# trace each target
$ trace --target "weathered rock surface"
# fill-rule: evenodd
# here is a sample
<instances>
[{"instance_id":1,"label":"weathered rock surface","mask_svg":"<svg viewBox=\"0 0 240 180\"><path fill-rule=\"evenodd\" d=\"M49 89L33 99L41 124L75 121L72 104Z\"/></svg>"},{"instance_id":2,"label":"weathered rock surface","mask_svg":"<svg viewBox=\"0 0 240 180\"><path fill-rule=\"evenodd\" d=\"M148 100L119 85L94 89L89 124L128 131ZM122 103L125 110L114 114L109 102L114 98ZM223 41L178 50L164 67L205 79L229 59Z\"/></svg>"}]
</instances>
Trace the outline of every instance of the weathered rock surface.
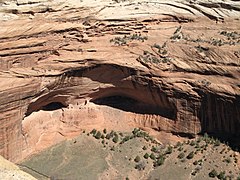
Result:
<instances>
[{"instance_id":1,"label":"weathered rock surface","mask_svg":"<svg viewBox=\"0 0 240 180\"><path fill-rule=\"evenodd\" d=\"M1 156L0 157L0 178L6 180L36 180L35 178L25 172L21 171L19 168L19 167L5 159Z\"/></svg>"},{"instance_id":2,"label":"weathered rock surface","mask_svg":"<svg viewBox=\"0 0 240 180\"><path fill-rule=\"evenodd\" d=\"M56 143L66 138L78 135L82 129L97 127L102 128L107 127L124 129L132 126L147 127L174 133L195 134L202 132L217 133L228 135L239 135L240 125L240 25L239 21L240 13L240 5L238 1L156 1L128 1L119 3L112 1L50 1L40 0L28 1L23 0L7 2L0 4L0 117L0 154L11 161L18 161L31 154Z\"/></svg>"}]
</instances>

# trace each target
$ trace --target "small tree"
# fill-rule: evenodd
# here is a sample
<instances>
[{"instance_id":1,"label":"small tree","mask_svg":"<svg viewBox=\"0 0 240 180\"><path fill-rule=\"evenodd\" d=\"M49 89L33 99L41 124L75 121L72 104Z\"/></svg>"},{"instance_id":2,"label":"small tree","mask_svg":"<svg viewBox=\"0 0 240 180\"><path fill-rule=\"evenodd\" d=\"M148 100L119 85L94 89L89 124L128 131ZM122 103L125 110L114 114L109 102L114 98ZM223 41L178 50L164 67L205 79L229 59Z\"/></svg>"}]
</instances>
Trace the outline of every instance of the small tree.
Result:
<instances>
[{"instance_id":1,"label":"small tree","mask_svg":"<svg viewBox=\"0 0 240 180\"><path fill-rule=\"evenodd\" d=\"M214 169L210 172L209 173L209 177L214 178L218 175L217 171Z\"/></svg>"},{"instance_id":2,"label":"small tree","mask_svg":"<svg viewBox=\"0 0 240 180\"><path fill-rule=\"evenodd\" d=\"M134 160L135 162L139 162L140 161L140 157L137 155Z\"/></svg>"},{"instance_id":3,"label":"small tree","mask_svg":"<svg viewBox=\"0 0 240 180\"><path fill-rule=\"evenodd\" d=\"M194 156L194 152L193 151L189 153L186 158L188 159L192 159Z\"/></svg>"},{"instance_id":4,"label":"small tree","mask_svg":"<svg viewBox=\"0 0 240 180\"><path fill-rule=\"evenodd\" d=\"M156 158L154 154L152 153L151 152L150 158L153 160L157 159Z\"/></svg>"},{"instance_id":5,"label":"small tree","mask_svg":"<svg viewBox=\"0 0 240 180\"><path fill-rule=\"evenodd\" d=\"M160 156L157 160L156 162L155 160L154 166L160 166L164 164L165 158L164 156Z\"/></svg>"},{"instance_id":6,"label":"small tree","mask_svg":"<svg viewBox=\"0 0 240 180\"><path fill-rule=\"evenodd\" d=\"M109 135L108 133L106 136L106 139L110 139L111 137L110 133Z\"/></svg>"},{"instance_id":7,"label":"small tree","mask_svg":"<svg viewBox=\"0 0 240 180\"><path fill-rule=\"evenodd\" d=\"M92 134L93 134L93 137L96 133L97 131L98 130L94 129L89 133Z\"/></svg>"},{"instance_id":8,"label":"small tree","mask_svg":"<svg viewBox=\"0 0 240 180\"><path fill-rule=\"evenodd\" d=\"M108 133L107 132L106 127L103 131L104 134Z\"/></svg>"},{"instance_id":9,"label":"small tree","mask_svg":"<svg viewBox=\"0 0 240 180\"><path fill-rule=\"evenodd\" d=\"M225 174L225 172L224 171L220 172L217 176L217 178L221 180L225 180L226 179Z\"/></svg>"},{"instance_id":10,"label":"small tree","mask_svg":"<svg viewBox=\"0 0 240 180\"><path fill-rule=\"evenodd\" d=\"M180 153L178 156L179 159L183 159L185 156L185 154L184 153Z\"/></svg>"},{"instance_id":11,"label":"small tree","mask_svg":"<svg viewBox=\"0 0 240 180\"><path fill-rule=\"evenodd\" d=\"M114 138L112 139L114 143L117 143L119 139L118 136L114 136Z\"/></svg>"},{"instance_id":12,"label":"small tree","mask_svg":"<svg viewBox=\"0 0 240 180\"><path fill-rule=\"evenodd\" d=\"M166 154L171 154L173 150L174 149L170 146L169 145L165 153Z\"/></svg>"},{"instance_id":13,"label":"small tree","mask_svg":"<svg viewBox=\"0 0 240 180\"><path fill-rule=\"evenodd\" d=\"M100 133L102 132L98 131L95 136L96 139L100 139L102 134Z\"/></svg>"},{"instance_id":14,"label":"small tree","mask_svg":"<svg viewBox=\"0 0 240 180\"><path fill-rule=\"evenodd\" d=\"M136 163L135 169L138 169L140 171L145 169L146 165L142 160L141 163L140 161L137 165Z\"/></svg>"},{"instance_id":15,"label":"small tree","mask_svg":"<svg viewBox=\"0 0 240 180\"><path fill-rule=\"evenodd\" d=\"M149 154L147 153L145 153L144 158L147 159L149 158Z\"/></svg>"}]
</instances>

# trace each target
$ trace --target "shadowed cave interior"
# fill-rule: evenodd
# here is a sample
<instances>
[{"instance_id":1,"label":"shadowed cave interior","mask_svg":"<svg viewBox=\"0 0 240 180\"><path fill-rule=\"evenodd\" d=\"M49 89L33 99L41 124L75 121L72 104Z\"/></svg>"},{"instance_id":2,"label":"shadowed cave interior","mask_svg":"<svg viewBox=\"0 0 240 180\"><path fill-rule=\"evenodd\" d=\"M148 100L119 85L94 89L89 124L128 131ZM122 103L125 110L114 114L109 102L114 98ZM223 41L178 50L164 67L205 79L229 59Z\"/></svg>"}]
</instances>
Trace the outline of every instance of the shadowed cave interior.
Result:
<instances>
[{"instance_id":1,"label":"shadowed cave interior","mask_svg":"<svg viewBox=\"0 0 240 180\"><path fill-rule=\"evenodd\" d=\"M144 103L129 97L119 95L115 95L117 96L113 96L103 97L90 101L98 105L104 105L122 110L124 111L131 112L138 114L152 114L159 115L166 118L174 120L176 119L176 112L174 109L168 108L164 108L157 106L152 105Z\"/></svg>"}]
</instances>

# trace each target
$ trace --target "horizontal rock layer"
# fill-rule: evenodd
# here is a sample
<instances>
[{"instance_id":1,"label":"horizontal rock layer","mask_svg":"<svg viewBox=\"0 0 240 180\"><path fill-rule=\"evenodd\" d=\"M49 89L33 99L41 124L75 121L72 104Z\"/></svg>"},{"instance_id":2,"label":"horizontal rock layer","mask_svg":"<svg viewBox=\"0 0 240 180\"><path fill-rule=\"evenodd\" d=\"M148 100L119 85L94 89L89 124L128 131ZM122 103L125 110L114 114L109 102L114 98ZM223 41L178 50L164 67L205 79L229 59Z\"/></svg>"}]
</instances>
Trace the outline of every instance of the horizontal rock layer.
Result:
<instances>
[{"instance_id":1,"label":"horizontal rock layer","mask_svg":"<svg viewBox=\"0 0 240 180\"><path fill-rule=\"evenodd\" d=\"M80 133L82 129L96 127L126 128L131 126L148 127L169 132L188 134L196 134L202 132L239 136L240 122L240 86L239 82L240 72L240 44L239 1L220 1L212 3L203 1L189 2L164 1L160 3L140 1L117 3L113 1L101 1L92 3L88 1L77 2L73 1L64 2L54 1L17 1L0 4L0 19L2 26L0 32L0 154L13 161L17 161L33 153L58 142L67 137L72 137Z\"/></svg>"}]
</instances>

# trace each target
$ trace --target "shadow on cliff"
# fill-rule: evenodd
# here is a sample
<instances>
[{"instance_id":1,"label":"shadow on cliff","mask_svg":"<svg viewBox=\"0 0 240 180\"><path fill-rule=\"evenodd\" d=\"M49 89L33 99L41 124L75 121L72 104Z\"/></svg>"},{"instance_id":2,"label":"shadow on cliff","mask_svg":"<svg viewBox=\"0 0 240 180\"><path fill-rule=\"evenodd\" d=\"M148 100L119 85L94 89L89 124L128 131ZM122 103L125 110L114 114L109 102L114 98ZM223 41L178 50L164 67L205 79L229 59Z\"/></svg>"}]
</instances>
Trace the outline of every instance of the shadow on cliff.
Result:
<instances>
[{"instance_id":1,"label":"shadow on cliff","mask_svg":"<svg viewBox=\"0 0 240 180\"><path fill-rule=\"evenodd\" d=\"M110 96L106 97L102 97L92 101L94 103L100 105L104 105L108 106L125 111L130 112L132 112L138 114L152 114L159 115L166 118L174 120L176 117L176 112L175 112L172 110L164 108L154 107L156 106L146 104L138 101L129 97L123 96Z\"/></svg>"},{"instance_id":2,"label":"shadow on cliff","mask_svg":"<svg viewBox=\"0 0 240 180\"><path fill-rule=\"evenodd\" d=\"M227 144L233 149L239 151L240 149L240 131L239 133L240 125L240 96L237 96L233 98L225 98L221 96L214 94L209 93L207 94L203 94L203 96L200 109L198 116L201 121L201 127L202 131L201 134L207 133L210 137L216 138L220 140L221 142L225 142Z\"/></svg>"}]
</instances>

